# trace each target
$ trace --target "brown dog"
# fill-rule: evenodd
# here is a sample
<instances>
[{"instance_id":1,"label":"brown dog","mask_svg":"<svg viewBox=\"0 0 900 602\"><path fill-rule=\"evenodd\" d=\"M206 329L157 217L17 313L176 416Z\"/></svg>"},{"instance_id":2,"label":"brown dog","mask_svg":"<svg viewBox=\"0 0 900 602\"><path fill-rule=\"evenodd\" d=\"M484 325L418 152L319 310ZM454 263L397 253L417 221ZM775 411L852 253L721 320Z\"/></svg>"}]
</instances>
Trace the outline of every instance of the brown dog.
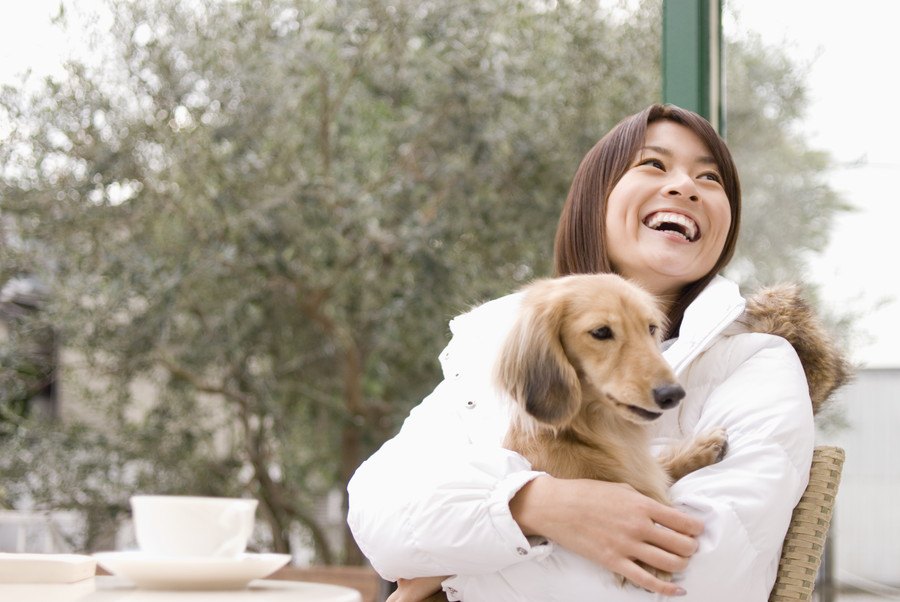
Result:
<instances>
[{"instance_id":1,"label":"brown dog","mask_svg":"<svg viewBox=\"0 0 900 602\"><path fill-rule=\"evenodd\" d=\"M526 456L534 468L562 478L587 478L631 484L638 492L668 504L667 490L672 481L721 459L727 445L724 429L716 429L668 452L660 459L653 458L645 426L678 404L685 394L661 353L659 345L666 319L649 293L613 274L571 276L537 281L526 288L518 320L503 346L496 368L497 383L516 403L511 425L503 445Z\"/></svg>"}]
</instances>

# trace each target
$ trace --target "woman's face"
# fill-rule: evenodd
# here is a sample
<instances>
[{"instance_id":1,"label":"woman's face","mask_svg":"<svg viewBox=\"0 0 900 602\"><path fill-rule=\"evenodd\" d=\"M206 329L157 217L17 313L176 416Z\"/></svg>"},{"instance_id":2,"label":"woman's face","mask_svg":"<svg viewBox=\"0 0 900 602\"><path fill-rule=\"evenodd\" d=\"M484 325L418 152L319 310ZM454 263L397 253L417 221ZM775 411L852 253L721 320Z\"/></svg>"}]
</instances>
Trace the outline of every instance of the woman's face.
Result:
<instances>
[{"instance_id":1,"label":"woman's face","mask_svg":"<svg viewBox=\"0 0 900 602\"><path fill-rule=\"evenodd\" d=\"M615 272L638 283L657 295L674 295L687 284L698 280L710 272L723 251L731 222L731 212L728 198L722 186L719 170L706 145L693 131L675 122L663 120L654 122L648 126L643 147L639 150L630 167L614 187L607 201L605 227L608 255Z\"/></svg>"}]
</instances>

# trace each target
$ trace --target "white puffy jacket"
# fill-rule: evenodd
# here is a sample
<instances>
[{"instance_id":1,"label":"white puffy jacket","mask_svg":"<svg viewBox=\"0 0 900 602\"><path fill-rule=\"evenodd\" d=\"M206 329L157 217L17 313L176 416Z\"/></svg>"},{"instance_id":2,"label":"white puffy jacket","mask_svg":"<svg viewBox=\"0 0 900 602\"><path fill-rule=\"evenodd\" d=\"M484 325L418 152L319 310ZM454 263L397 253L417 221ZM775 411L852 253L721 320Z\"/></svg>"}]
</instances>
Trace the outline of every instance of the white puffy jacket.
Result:
<instances>
[{"instance_id":1,"label":"white puffy jacket","mask_svg":"<svg viewBox=\"0 0 900 602\"><path fill-rule=\"evenodd\" d=\"M348 487L350 499L349 525L361 549L384 579L454 574L443 583L448 599L469 602L535 601L592 602L655 600L664 598L632 586L620 587L610 572L555 544L526 538L512 518L507 504L520 487L538 475L521 455L500 447L509 422L507 399L495 391L491 378L494 358L514 320L521 295L515 294L492 301L450 321L453 338L440 357L445 379L406 419L400 433L360 466ZM806 377L794 348L781 337L750 332L737 321L746 306L735 284L718 276L686 311L678 339L663 352L688 394L680 406L653 423L654 446L662 446L720 425L727 428L729 447L724 461L688 475L670 487L673 505L702 520L706 528L687 570L675 578L689 594L681 600L712 602L765 602L775 579L781 545L794 507L807 484L814 441L813 415Z\"/></svg>"}]
</instances>

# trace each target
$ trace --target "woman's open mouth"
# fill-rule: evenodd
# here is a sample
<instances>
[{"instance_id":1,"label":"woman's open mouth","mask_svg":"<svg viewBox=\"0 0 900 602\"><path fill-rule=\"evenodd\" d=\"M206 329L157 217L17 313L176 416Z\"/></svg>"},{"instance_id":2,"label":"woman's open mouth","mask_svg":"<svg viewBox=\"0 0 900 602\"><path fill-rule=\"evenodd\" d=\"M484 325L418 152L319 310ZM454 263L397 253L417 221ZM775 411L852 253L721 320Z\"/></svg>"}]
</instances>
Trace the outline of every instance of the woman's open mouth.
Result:
<instances>
[{"instance_id":1,"label":"woman's open mouth","mask_svg":"<svg viewBox=\"0 0 900 602\"><path fill-rule=\"evenodd\" d=\"M700 229L697 223L689 217L682 214L666 211L658 211L647 216L644 220L644 225L654 230L673 233L680 235L688 242L694 242L700 238Z\"/></svg>"}]
</instances>

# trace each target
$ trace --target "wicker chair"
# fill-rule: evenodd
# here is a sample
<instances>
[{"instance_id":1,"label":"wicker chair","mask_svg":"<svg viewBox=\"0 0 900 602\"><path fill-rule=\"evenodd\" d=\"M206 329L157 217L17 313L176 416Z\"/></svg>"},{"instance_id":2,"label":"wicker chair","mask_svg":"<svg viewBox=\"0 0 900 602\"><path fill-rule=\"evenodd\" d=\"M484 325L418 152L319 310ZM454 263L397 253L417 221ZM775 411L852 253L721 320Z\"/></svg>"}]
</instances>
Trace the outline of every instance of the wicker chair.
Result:
<instances>
[{"instance_id":1,"label":"wicker chair","mask_svg":"<svg viewBox=\"0 0 900 602\"><path fill-rule=\"evenodd\" d=\"M785 602L810 601L824 550L825 542L831 520L845 455L842 448L821 446L815 448L808 486L794 510L791 522L785 538L776 581L769 598L770 602ZM446 597L442 591L428 598L425 602L446 602Z\"/></svg>"},{"instance_id":2,"label":"wicker chair","mask_svg":"<svg viewBox=\"0 0 900 602\"><path fill-rule=\"evenodd\" d=\"M776 581L769 598L770 602L810 601L824 550L825 541L831 521L845 456L842 448L819 446L814 451L809 484L794 511L784 543Z\"/></svg>"}]
</instances>

